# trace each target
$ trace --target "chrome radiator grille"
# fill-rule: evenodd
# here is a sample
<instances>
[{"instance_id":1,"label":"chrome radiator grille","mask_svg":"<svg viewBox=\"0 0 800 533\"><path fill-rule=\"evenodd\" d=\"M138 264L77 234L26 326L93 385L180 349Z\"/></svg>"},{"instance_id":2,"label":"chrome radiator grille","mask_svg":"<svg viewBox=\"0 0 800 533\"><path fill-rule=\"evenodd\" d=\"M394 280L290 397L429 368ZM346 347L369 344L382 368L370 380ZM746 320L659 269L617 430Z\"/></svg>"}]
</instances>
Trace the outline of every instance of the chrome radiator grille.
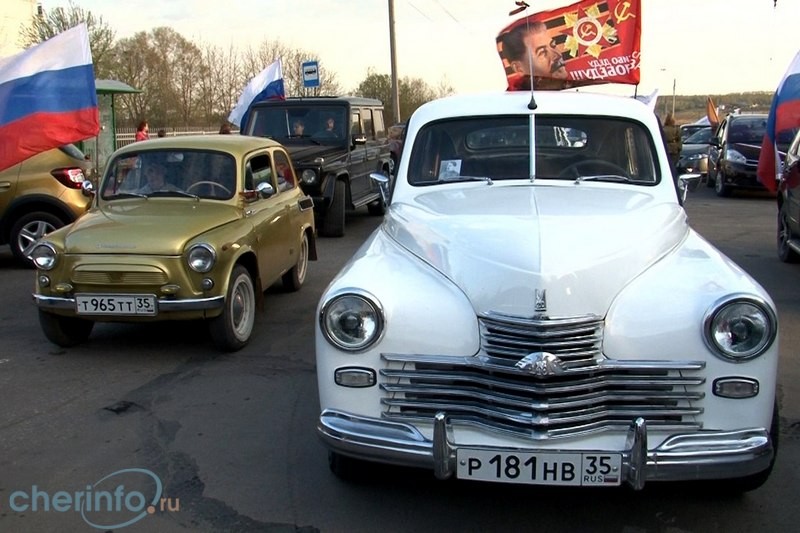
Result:
<instances>
[{"instance_id":1,"label":"chrome radiator grille","mask_svg":"<svg viewBox=\"0 0 800 533\"><path fill-rule=\"evenodd\" d=\"M444 412L452 422L535 439L545 439L613 429L626 430L633 419L641 415L652 429L700 428L697 416L704 411L701 406L704 362L678 361L619 361L604 359L600 354L601 324L578 319L565 328L564 320L552 329L539 325L526 332L522 320L505 323L495 318L490 321L482 319L482 344L486 353L465 357L407 354L381 354L386 366L381 371L383 415L388 418L410 422L430 422L437 412ZM556 370L537 374L518 368L515 363L536 350L556 354L563 364ZM575 331L574 338L564 331Z\"/></svg>"}]
</instances>

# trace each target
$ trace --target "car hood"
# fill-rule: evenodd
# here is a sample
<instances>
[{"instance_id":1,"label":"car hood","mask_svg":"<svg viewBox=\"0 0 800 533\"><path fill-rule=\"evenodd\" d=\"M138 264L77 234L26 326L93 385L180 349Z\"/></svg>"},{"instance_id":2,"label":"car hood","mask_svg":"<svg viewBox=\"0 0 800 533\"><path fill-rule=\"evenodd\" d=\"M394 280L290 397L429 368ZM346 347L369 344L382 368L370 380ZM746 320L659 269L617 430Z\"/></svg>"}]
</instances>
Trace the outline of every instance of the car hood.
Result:
<instances>
[{"instance_id":1,"label":"car hood","mask_svg":"<svg viewBox=\"0 0 800 533\"><path fill-rule=\"evenodd\" d=\"M684 240L690 231L685 213L678 203L660 201L644 187L624 190L577 185L573 187L528 186L522 187L486 187L435 191L418 196L413 204L392 203L382 228L402 246L441 272L465 293L478 313L493 311L519 316L544 315L555 318L590 314L604 316L615 297L628 283ZM537 300L547 308L535 309Z\"/></svg>"},{"instance_id":2,"label":"car hood","mask_svg":"<svg viewBox=\"0 0 800 533\"><path fill-rule=\"evenodd\" d=\"M761 144L741 143L731 143L729 146L737 151L744 156L747 160L758 160L760 155L761 148Z\"/></svg>"},{"instance_id":3,"label":"car hood","mask_svg":"<svg viewBox=\"0 0 800 533\"><path fill-rule=\"evenodd\" d=\"M72 254L113 254L162 255L173 256L182 254L188 241L209 230L240 218L242 213L236 206L198 202L185 199L175 200L142 200L120 201L95 208L72 224L65 238L66 252Z\"/></svg>"},{"instance_id":4,"label":"car hood","mask_svg":"<svg viewBox=\"0 0 800 533\"><path fill-rule=\"evenodd\" d=\"M701 153L707 153L709 149L709 144L684 144L681 148L680 152L680 156L686 156Z\"/></svg>"},{"instance_id":5,"label":"car hood","mask_svg":"<svg viewBox=\"0 0 800 533\"><path fill-rule=\"evenodd\" d=\"M342 146L336 146L324 145L320 146L314 145L302 145L285 145L285 147L290 154L295 165L312 163L315 158L323 158L328 159L342 157L343 154L346 154L346 148Z\"/></svg>"}]
</instances>

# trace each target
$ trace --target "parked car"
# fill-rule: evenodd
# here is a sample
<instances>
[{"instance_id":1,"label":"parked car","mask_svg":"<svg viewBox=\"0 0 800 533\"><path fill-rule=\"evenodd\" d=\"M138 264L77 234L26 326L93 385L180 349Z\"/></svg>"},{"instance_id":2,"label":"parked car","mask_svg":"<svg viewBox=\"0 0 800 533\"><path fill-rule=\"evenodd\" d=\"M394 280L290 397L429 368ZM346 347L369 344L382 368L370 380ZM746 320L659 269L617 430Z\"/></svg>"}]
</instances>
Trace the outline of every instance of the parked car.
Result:
<instances>
[{"instance_id":1,"label":"parked car","mask_svg":"<svg viewBox=\"0 0 800 533\"><path fill-rule=\"evenodd\" d=\"M709 186L713 185L718 196L730 196L735 189L742 189L762 191L766 190L758 180L756 173L761 147L766 130L768 114L730 114L722 121L710 143L708 181ZM792 132L787 131L780 134L776 140L782 156L792 139Z\"/></svg>"},{"instance_id":2,"label":"parked car","mask_svg":"<svg viewBox=\"0 0 800 533\"><path fill-rule=\"evenodd\" d=\"M314 199L317 228L322 236L339 237L344 235L346 210L366 205L370 214L383 216L385 208L379 189L369 178L369 173L378 172L389 176L391 171L391 159L382 103L378 100L354 97L320 97L316 98L289 98L285 100L268 100L253 105L242 125L241 132L246 135L270 137L282 143L290 153L300 177L302 189Z\"/></svg>"},{"instance_id":3,"label":"parked car","mask_svg":"<svg viewBox=\"0 0 800 533\"><path fill-rule=\"evenodd\" d=\"M694 132L682 143L676 168L680 174L686 174L699 173L705 179L707 179L708 169L708 156L711 137L713 136L713 130L709 125Z\"/></svg>"},{"instance_id":4,"label":"parked car","mask_svg":"<svg viewBox=\"0 0 800 533\"><path fill-rule=\"evenodd\" d=\"M779 182L777 199L778 203L777 250L779 258L784 262L795 263L800 261L800 131L798 131L786 152L784 163Z\"/></svg>"},{"instance_id":5,"label":"parked car","mask_svg":"<svg viewBox=\"0 0 800 533\"><path fill-rule=\"evenodd\" d=\"M49 234L34 247L30 255L38 270L34 297L44 335L59 346L70 346L86 341L96 321L133 322L206 319L213 341L222 350L237 350L250 341L256 309L265 289L280 279L287 290L299 290L305 281L308 261L316 259L312 200L299 189L290 158L282 146L274 141L251 137L218 135L166 138L134 143L116 151L109 160L94 206L74 224Z\"/></svg>"},{"instance_id":6,"label":"parked car","mask_svg":"<svg viewBox=\"0 0 800 533\"><path fill-rule=\"evenodd\" d=\"M680 138L682 143L685 143L687 139L695 133L705 128L710 128L710 124L689 123L691 124L684 124L679 126Z\"/></svg>"},{"instance_id":7,"label":"parked car","mask_svg":"<svg viewBox=\"0 0 800 533\"><path fill-rule=\"evenodd\" d=\"M89 164L84 155L75 145L67 144L35 155L7 169L0 171L0 244L8 244L13 255L20 264L29 267L33 266L28 256L36 241L48 233L72 222L86 212L93 196L82 188L85 183L90 183L87 179Z\"/></svg>"},{"instance_id":8,"label":"parked car","mask_svg":"<svg viewBox=\"0 0 800 533\"><path fill-rule=\"evenodd\" d=\"M329 450L330 467L337 476L351 476L371 461L430 469L437 477L526 484L642 487L651 481L716 481L720 490L748 491L764 484L773 468L779 428L776 388L779 340L775 306L764 288L690 228L682 203L687 186L697 186L697 175L673 179L657 117L646 105L632 98L569 92L537 92L533 111L529 92L454 96L425 104L412 115L385 220L342 269L320 297L316 329L316 356L320 407L318 434ZM571 143L560 134L569 127L582 140Z\"/></svg>"}]
</instances>

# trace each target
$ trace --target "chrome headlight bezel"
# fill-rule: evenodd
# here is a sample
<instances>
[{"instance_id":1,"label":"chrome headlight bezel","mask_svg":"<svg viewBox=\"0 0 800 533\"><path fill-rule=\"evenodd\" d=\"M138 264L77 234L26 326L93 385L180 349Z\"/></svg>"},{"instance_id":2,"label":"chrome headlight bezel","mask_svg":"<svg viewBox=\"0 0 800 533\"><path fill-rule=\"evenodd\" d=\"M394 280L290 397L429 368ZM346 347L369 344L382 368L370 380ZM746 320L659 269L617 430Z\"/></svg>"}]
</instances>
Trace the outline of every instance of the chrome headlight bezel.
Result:
<instances>
[{"instance_id":1,"label":"chrome headlight bezel","mask_svg":"<svg viewBox=\"0 0 800 533\"><path fill-rule=\"evenodd\" d=\"M728 362L740 363L752 360L764 354L771 346L777 336L778 327L776 314L771 305L761 298L752 295L734 294L718 300L705 315L703 323L703 337L707 346L715 355ZM719 341L737 335L733 328L744 329L739 334L744 335L741 348L735 350L736 341L726 344ZM758 334L756 339L746 338Z\"/></svg>"},{"instance_id":2,"label":"chrome headlight bezel","mask_svg":"<svg viewBox=\"0 0 800 533\"><path fill-rule=\"evenodd\" d=\"M186 261L188 266L192 271L200 273L206 273L212 270L216 263L217 255L215 249L211 245L204 243L199 243L191 246L188 250L186 256Z\"/></svg>"},{"instance_id":3,"label":"chrome headlight bezel","mask_svg":"<svg viewBox=\"0 0 800 533\"><path fill-rule=\"evenodd\" d=\"M48 271L52 270L56 265L58 261L58 253L53 245L48 242L41 242L35 245L28 257L39 270Z\"/></svg>"},{"instance_id":4,"label":"chrome headlight bezel","mask_svg":"<svg viewBox=\"0 0 800 533\"><path fill-rule=\"evenodd\" d=\"M330 344L341 350L352 353L364 352L377 342L383 335L385 323L385 316L382 307L376 298L365 291L354 289L348 289L329 298L322 307L319 316L319 326L321 331ZM355 334L347 331L343 326L343 319L351 320L350 330L360 330Z\"/></svg>"}]
</instances>

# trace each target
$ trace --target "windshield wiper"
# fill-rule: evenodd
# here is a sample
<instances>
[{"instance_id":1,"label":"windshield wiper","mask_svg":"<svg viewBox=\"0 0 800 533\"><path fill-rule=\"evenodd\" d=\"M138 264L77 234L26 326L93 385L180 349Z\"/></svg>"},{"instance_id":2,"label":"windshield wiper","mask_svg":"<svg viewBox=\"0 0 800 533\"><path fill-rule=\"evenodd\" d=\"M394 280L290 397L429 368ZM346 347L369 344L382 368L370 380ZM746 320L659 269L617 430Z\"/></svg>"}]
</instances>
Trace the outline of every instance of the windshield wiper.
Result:
<instances>
[{"instance_id":1,"label":"windshield wiper","mask_svg":"<svg viewBox=\"0 0 800 533\"><path fill-rule=\"evenodd\" d=\"M625 176L620 175L608 174L601 175L581 176L575 179L574 184L578 184L583 181L603 181L624 183L628 183L634 181L630 178Z\"/></svg>"},{"instance_id":2,"label":"windshield wiper","mask_svg":"<svg viewBox=\"0 0 800 533\"><path fill-rule=\"evenodd\" d=\"M133 197L142 198L146 199L149 197L145 194L133 192L121 192L116 194L109 198L110 200L122 198Z\"/></svg>"},{"instance_id":3,"label":"windshield wiper","mask_svg":"<svg viewBox=\"0 0 800 533\"><path fill-rule=\"evenodd\" d=\"M464 176L453 176L439 177L439 182L472 182L477 181L486 183L491 186L493 183L492 179L488 177Z\"/></svg>"},{"instance_id":4,"label":"windshield wiper","mask_svg":"<svg viewBox=\"0 0 800 533\"><path fill-rule=\"evenodd\" d=\"M183 191L177 190L172 190L166 191L155 191L147 195L146 197L159 196L169 196L176 195L185 197L189 197L195 199L199 199L199 196L194 194Z\"/></svg>"}]
</instances>

